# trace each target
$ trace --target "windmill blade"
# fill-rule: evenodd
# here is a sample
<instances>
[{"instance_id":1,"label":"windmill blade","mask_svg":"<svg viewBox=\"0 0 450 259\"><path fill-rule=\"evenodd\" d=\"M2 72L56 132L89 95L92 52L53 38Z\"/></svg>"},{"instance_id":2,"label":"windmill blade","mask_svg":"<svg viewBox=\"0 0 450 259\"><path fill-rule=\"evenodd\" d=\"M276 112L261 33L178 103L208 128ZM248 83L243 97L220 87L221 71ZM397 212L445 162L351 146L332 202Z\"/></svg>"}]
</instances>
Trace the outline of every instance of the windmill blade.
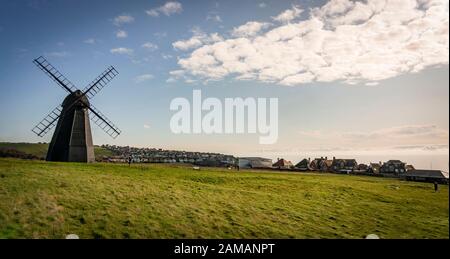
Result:
<instances>
[{"instance_id":1,"label":"windmill blade","mask_svg":"<svg viewBox=\"0 0 450 259\"><path fill-rule=\"evenodd\" d=\"M88 97L88 99L90 99L94 96L112 80L115 76L119 74L117 70L112 66L110 66L101 74L88 85L83 90L84 95Z\"/></svg>"},{"instance_id":2,"label":"windmill blade","mask_svg":"<svg viewBox=\"0 0 450 259\"><path fill-rule=\"evenodd\" d=\"M109 135L114 139L121 133L121 130L116 127L111 121L96 108L92 105L91 106L90 104L89 109L91 111L90 115L90 119L98 126Z\"/></svg>"},{"instance_id":3,"label":"windmill blade","mask_svg":"<svg viewBox=\"0 0 450 259\"><path fill-rule=\"evenodd\" d=\"M71 93L78 89L66 78L54 67L43 57L41 56L38 58L33 60L33 63L37 66L43 71L54 81L64 89L70 93Z\"/></svg>"},{"instance_id":4,"label":"windmill blade","mask_svg":"<svg viewBox=\"0 0 450 259\"><path fill-rule=\"evenodd\" d=\"M31 130L40 137L42 137L56 125L57 121L61 114L62 110L62 106L60 105L54 109L42 120Z\"/></svg>"}]
</instances>

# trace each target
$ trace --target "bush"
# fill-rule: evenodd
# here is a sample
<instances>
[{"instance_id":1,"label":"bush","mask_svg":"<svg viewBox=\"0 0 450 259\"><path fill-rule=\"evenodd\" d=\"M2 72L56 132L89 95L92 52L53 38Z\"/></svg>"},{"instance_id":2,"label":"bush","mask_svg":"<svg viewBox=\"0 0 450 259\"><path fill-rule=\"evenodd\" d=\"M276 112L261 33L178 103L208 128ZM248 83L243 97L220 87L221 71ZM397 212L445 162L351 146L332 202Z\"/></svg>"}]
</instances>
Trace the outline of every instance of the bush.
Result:
<instances>
[{"instance_id":1,"label":"bush","mask_svg":"<svg viewBox=\"0 0 450 259\"><path fill-rule=\"evenodd\" d=\"M34 155L30 154L14 149L0 149L0 157L8 157L26 159L40 159L40 158Z\"/></svg>"}]
</instances>

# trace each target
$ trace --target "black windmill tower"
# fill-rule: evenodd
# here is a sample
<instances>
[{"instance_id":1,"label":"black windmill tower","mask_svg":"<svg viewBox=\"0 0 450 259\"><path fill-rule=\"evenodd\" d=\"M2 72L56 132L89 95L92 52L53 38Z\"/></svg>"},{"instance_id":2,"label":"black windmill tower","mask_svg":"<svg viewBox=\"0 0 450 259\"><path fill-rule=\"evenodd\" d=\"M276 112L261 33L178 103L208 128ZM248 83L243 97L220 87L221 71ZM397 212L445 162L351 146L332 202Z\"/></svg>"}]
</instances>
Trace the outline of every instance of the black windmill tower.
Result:
<instances>
[{"instance_id":1,"label":"black windmill tower","mask_svg":"<svg viewBox=\"0 0 450 259\"><path fill-rule=\"evenodd\" d=\"M62 103L54 109L40 122L31 130L41 137L56 126L47 154L46 161L53 161L82 162L94 162L95 160L93 143L90 124L90 119L111 137L115 139L121 132L113 123L96 108L89 101L118 74L114 67L110 66L87 86L82 91L78 89L66 78L42 56L32 61L35 64L60 86L69 93Z\"/></svg>"}]
</instances>

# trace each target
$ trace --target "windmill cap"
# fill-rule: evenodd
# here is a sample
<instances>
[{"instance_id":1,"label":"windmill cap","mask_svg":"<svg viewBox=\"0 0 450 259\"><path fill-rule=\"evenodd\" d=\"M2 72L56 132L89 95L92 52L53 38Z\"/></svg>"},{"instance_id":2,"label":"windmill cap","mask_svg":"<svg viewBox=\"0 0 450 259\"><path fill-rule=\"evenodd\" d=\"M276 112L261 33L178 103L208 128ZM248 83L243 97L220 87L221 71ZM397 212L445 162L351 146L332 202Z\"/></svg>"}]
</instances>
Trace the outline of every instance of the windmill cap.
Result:
<instances>
[{"instance_id":1,"label":"windmill cap","mask_svg":"<svg viewBox=\"0 0 450 259\"><path fill-rule=\"evenodd\" d=\"M89 106L90 104L88 99L86 95L82 96L84 94L83 93L81 90L77 90L72 93L69 94L64 100L62 106L63 104L63 107L72 105L73 103L77 101L77 106ZM82 95L81 99L79 99L80 97Z\"/></svg>"}]
</instances>

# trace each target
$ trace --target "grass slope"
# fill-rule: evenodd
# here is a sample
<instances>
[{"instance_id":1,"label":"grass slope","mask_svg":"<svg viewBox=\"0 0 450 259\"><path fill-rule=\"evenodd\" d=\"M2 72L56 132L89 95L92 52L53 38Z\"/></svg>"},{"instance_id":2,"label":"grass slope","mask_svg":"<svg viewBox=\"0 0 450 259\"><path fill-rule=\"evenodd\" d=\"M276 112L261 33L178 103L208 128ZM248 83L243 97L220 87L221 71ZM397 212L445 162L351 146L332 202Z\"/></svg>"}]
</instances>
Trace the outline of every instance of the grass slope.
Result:
<instances>
[{"instance_id":1,"label":"grass slope","mask_svg":"<svg viewBox=\"0 0 450 259\"><path fill-rule=\"evenodd\" d=\"M257 172L214 169L193 170L189 167L164 165L136 165L102 164L55 163L9 159L0 159L0 238L63 238L70 233L76 233L82 238L361 238L370 233L376 233L382 238L449 238L449 209L448 186L440 186L440 191L435 193L431 184L409 182L382 178L325 174Z\"/></svg>"},{"instance_id":2,"label":"grass slope","mask_svg":"<svg viewBox=\"0 0 450 259\"><path fill-rule=\"evenodd\" d=\"M0 142L0 149L14 149L25 153L34 155L40 158L45 158L47 153L48 147L48 143L18 143ZM110 150L103 148L99 146L94 146L94 150L95 154L97 157L106 156L110 156L113 154Z\"/></svg>"},{"instance_id":3,"label":"grass slope","mask_svg":"<svg viewBox=\"0 0 450 259\"><path fill-rule=\"evenodd\" d=\"M48 144L46 143L18 143L0 142L0 149L12 149L37 156L37 157L44 158L47 152L48 148Z\"/></svg>"}]
</instances>

